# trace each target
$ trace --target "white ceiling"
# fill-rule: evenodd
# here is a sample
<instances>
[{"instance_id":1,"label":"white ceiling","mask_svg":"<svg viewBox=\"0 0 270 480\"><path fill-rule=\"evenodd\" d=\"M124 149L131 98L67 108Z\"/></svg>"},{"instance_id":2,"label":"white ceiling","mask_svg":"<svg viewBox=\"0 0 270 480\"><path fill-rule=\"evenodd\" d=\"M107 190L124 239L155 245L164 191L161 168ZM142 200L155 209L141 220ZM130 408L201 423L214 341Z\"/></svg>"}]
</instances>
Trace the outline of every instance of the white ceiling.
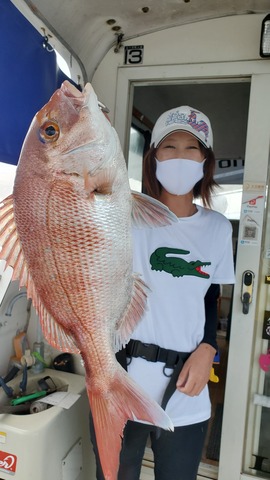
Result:
<instances>
[{"instance_id":1,"label":"white ceiling","mask_svg":"<svg viewBox=\"0 0 270 480\"><path fill-rule=\"evenodd\" d=\"M138 0L11 0L16 4L20 3L28 6L34 14L38 16L56 36L60 37L64 44L82 61L88 81L91 81L94 72L100 62L109 49L116 43L118 34L123 35L123 41L147 33L179 25L213 18L240 14L269 13L270 9L269 0L147 0L143 2ZM108 24L108 20L114 20L113 24Z\"/></svg>"}]
</instances>

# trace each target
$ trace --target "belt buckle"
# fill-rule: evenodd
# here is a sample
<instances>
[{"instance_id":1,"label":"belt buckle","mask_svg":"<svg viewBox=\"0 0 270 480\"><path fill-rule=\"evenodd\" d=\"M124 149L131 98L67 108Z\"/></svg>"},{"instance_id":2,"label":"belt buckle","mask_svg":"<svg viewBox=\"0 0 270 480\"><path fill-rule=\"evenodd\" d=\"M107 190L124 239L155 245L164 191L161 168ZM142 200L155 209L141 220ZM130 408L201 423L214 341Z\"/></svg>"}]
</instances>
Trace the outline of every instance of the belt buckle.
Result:
<instances>
[{"instance_id":1,"label":"belt buckle","mask_svg":"<svg viewBox=\"0 0 270 480\"><path fill-rule=\"evenodd\" d=\"M142 358L152 362L157 362L158 357L159 353L159 346L155 345L156 344L144 343L142 341L141 348L141 353L140 355Z\"/></svg>"}]
</instances>

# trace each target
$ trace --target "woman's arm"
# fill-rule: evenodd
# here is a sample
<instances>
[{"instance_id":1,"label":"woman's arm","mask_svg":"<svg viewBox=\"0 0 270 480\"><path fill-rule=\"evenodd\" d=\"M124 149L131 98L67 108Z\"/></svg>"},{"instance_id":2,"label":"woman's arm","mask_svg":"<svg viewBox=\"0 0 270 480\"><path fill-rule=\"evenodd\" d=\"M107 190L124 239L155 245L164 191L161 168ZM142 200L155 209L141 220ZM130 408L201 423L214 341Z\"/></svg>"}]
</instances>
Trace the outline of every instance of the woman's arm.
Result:
<instances>
[{"instance_id":1,"label":"woman's arm","mask_svg":"<svg viewBox=\"0 0 270 480\"><path fill-rule=\"evenodd\" d=\"M179 377L176 385L178 390L190 396L194 396L199 395L209 380L210 373L215 355L217 350L217 343L216 336L218 316L217 302L220 292L220 286L216 284L211 284L205 296L205 321L204 336L201 342L195 351L193 352L185 363Z\"/></svg>"}]
</instances>

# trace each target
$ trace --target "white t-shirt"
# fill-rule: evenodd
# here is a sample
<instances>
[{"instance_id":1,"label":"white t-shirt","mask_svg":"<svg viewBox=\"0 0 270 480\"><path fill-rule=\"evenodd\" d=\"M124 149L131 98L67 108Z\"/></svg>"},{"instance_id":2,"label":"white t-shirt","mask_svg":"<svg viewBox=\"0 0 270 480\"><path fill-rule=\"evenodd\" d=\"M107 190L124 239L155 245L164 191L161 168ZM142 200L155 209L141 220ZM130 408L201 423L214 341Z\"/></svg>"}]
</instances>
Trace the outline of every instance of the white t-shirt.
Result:
<instances>
[{"instance_id":1,"label":"white t-shirt","mask_svg":"<svg viewBox=\"0 0 270 480\"><path fill-rule=\"evenodd\" d=\"M150 289L148 297L148 308L132 335L133 339L155 344L165 348L183 352L193 352L203 338L205 321L204 298L210 284L234 284L234 273L232 249L232 228L230 222L220 213L197 206L198 212L190 217L179 218L178 222L166 227L152 228L133 228L134 272L139 273ZM199 396L191 397L176 390L167 404L166 410L175 427L202 422L210 417L211 409L207 385ZM154 363L141 358L133 358L128 368L129 375L153 398L160 404L169 379L163 372L164 363L158 362Z\"/></svg>"}]
</instances>

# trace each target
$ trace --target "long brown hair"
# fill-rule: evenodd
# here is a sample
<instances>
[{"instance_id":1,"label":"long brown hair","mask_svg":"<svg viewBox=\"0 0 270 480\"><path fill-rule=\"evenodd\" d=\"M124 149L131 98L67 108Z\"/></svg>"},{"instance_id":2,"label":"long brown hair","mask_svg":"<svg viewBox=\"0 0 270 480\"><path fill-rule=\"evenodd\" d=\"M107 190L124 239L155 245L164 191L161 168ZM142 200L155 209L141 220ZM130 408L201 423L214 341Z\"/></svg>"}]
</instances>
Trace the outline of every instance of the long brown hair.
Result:
<instances>
[{"instance_id":1,"label":"long brown hair","mask_svg":"<svg viewBox=\"0 0 270 480\"><path fill-rule=\"evenodd\" d=\"M202 152L206 160L203 167L204 175L200 181L196 183L193 189L193 194L194 198L202 198L203 205L207 207L211 207L211 195L215 186L219 186L214 179L215 163L215 156L213 150L210 148L205 148L200 142L199 144ZM152 146L145 155L143 161L143 191L150 196L159 199L161 193L162 187L156 176L156 160L155 160L157 148Z\"/></svg>"}]
</instances>

